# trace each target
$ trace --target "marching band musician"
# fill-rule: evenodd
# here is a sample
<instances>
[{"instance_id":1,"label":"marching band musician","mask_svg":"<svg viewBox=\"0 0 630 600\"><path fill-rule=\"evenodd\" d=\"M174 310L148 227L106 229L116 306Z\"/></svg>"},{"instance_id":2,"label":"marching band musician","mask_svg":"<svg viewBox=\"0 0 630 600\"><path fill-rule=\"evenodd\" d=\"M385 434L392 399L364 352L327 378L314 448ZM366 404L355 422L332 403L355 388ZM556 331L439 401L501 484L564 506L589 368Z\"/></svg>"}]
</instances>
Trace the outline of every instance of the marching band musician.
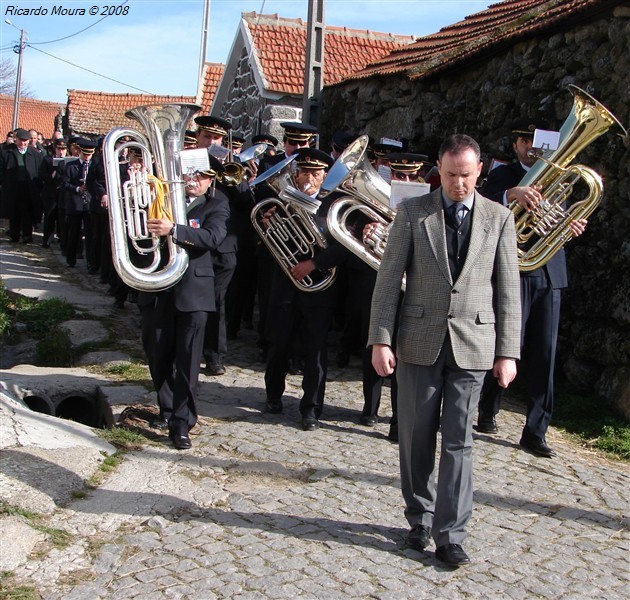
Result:
<instances>
[{"instance_id":1,"label":"marching band musician","mask_svg":"<svg viewBox=\"0 0 630 600\"><path fill-rule=\"evenodd\" d=\"M551 458L556 454L546 442L546 433L552 417L554 367L560 314L561 290L568 286L565 252L560 248L545 265L532 271L520 273L522 315L520 375L525 382L527 414L519 445L537 456ZM538 159L531 153L535 129L548 129L547 123L542 120L533 118L522 118L513 124L511 133L515 162L497 167L490 172L481 193L487 197L506 206L515 201L528 211L537 205L542 199L539 187L519 186L521 180ZM495 435L498 431L496 420L504 390L489 371L485 381L479 405L477 431ZM586 225L585 218L571 222L571 228L575 237L582 234Z\"/></svg>"},{"instance_id":2,"label":"marching band musician","mask_svg":"<svg viewBox=\"0 0 630 600\"><path fill-rule=\"evenodd\" d=\"M66 260L68 267L75 267L77 258L81 252L82 244L82 235L85 235L85 255L89 263L90 256L89 252L91 239L90 215L89 210L91 195L86 184L91 159L95 152L97 144L93 141L85 138L79 138L75 141L79 154L76 160L69 161L62 175L62 186L65 197L65 209L67 230L66 249ZM92 266L88 263L88 269Z\"/></svg>"},{"instance_id":3,"label":"marching band musician","mask_svg":"<svg viewBox=\"0 0 630 600\"><path fill-rule=\"evenodd\" d=\"M50 248L50 240L55 232L55 227L59 232L58 211L58 204L61 199L61 173L65 167L65 161L63 160L66 156L68 148L65 139L62 138L53 140L53 155L47 155L43 157L45 175L44 176L44 186L42 192L42 201L44 213L44 220L42 248Z\"/></svg>"},{"instance_id":4,"label":"marching band musician","mask_svg":"<svg viewBox=\"0 0 630 600\"><path fill-rule=\"evenodd\" d=\"M323 290L310 292L299 290L276 264L273 272L269 303L269 317L266 334L269 344L267 367L265 372L266 412L279 414L283 409L282 397L285 390L285 380L289 370L289 355L293 336L298 326L303 330L304 372L302 383L303 394L299 407L302 419L301 424L304 431L313 431L319 428L319 418L323 410L327 368L327 343L328 333L336 300L336 288L334 284ZM295 183L300 190L312 196L317 196L326 172L334 162L328 153L315 149L304 148L297 150ZM346 259L348 252L344 247L331 240L327 248L319 252L315 257L297 263L292 269L292 274L297 280L301 280L312 273L315 269L324 270L330 269ZM321 228L332 199L329 195L322 203L315 218Z\"/></svg>"},{"instance_id":5,"label":"marching band musician","mask_svg":"<svg viewBox=\"0 0 630 600\"><path fill-rule=\"evenodd\" d=\"M197 126L196 134L197 148L205 148L214 145L222 146L224 138L228 133L231 128L230 122L222 118L211 116L200 116L193 119Z\"/></svg>"},{"instance_id":6,"label":"marching band musician","mask_svg":"<svg viewBox=\"0 0 630 600\"><path fill-rule=\"evenodd\" d=\"M160 236L171 236L174 243L185 248L189 255L189 265L182 278L174 287L158 292L139 292L138 299L142 324L142 339L154 386L157 393L160 412L159 419L152 423L153 427L168 428L170 439L176 449L187 449L191 447L189 431L197 423L196 392L203 349L203 339L208 314L215 310L214 272L212 251L217 249L226 236L229 213L229 200L223 193L211 189L212 180L223 170L222 163L210 155L210 167L207 171L199 172L187 181L187 223L175 225L169 218L149 219L148 228L151 233Z\"/></svg>"},{"instance_id":7,"label":"marching band musician","mask_svg":"<svg viewBox=\"0 0 630 600\"><path fill-rule=\"evenodd\" d=\"M257 345L259 349L259 357L263 362L267 360L268 346L268 341L266 337L268 308L271 280L271 276L274 270L274 260L264 243L259 243L257 247L258 253L258 266L257 286L259 309L258 340ZM317 128L311 125L297 122L281 122L280 124L284 131L283 138L284 150L271 155L267 155L261 159L258 168L259 177L263 175L266 170L295 153L298 149L309 147L313 136L317 135ZM274 191L266 184L256 186L254 191L257 201L276 195Z\"/></svg>"}]
</instances>

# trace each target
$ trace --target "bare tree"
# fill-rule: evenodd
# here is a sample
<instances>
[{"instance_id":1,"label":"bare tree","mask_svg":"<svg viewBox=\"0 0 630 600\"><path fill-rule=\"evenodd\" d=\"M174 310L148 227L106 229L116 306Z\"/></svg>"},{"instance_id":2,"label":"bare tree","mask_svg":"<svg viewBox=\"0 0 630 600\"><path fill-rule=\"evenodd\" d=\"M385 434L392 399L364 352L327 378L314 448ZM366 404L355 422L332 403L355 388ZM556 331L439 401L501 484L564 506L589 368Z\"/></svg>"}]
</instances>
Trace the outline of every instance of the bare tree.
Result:
<instances>
[{"instance_id":1,"label":"bare tree","mask_svg":"<svg viewBox=\"0 0 630 600\"><path fill-rule=\"evenodd\" d=\"M17 72L17 67L11 59L7 58L3 58L0 62L0 94L7 95L15 95L15 88ZM22 79L20 87L20 97L34 98L34 94L29 85Z\"/></svg>"}]
</instances>

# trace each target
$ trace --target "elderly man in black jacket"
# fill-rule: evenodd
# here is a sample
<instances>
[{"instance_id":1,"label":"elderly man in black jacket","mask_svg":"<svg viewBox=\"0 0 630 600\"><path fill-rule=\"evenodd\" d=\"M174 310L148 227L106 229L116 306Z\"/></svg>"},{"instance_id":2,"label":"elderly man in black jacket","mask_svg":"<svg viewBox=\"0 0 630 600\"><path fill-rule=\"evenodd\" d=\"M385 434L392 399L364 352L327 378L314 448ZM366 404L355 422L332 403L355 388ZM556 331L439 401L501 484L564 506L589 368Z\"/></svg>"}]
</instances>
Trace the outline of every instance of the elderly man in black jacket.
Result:
<instances>
[{"instance_id":1,"label":"elderly man in black jacket","mask_svg":"<svg viewBox=\"0 0 630 600\"><path fill-rule=\"evenodd\" d=\"M21 233L23 244L32 242L33 223L35 219L34 208L39 205L44 173L43 154L29 145L30 136L28 131L20 128L15 131L15 142L7 146L5 150L0 154L0 183L2 190L3 213L9 217L9 236L12 242L19 242Z\"/></svg>"},{"instance_id":2,"label":"elderly man in black jacket","mask_svg":"<svg viewBox=\"0 0 630 600\"><path fill-rule=\"evenodd\" d=\"M212 251L216 250L226 236L229 213L229 201L225 195L209 189L213 179L223 168L219 161L210 156L210 168L189 180L187 186L187 224L175 224L167 217L148 220L148 226L150 233L161 236L172 236L174 243L185 248L189 256L189 265L182 278L174 287L158 292L142 292L137 296L142 318L142 338L159 404L161 421L153 425L169 428L169 436L176 449L187 449L191 447L189 431L197 422L196 391L203 348L204 332L209 312L215 311L214 275Z\"/></svg>"}]
</instances>

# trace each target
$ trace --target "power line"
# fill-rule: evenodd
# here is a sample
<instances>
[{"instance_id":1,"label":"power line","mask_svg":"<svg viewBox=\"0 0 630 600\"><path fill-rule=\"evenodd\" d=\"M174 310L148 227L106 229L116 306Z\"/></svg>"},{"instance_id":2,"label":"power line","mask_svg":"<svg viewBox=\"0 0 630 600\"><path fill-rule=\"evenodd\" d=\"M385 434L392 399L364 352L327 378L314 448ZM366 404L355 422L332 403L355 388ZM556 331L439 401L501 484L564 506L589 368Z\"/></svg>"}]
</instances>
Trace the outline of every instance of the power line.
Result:
<instances>
[{"instance_id":1,"label":"power line","mask_svg":"<svg viewBox=\"0 0 630 600\"><path fill-rule=\"evenodd\" d=\"M104 20L113 15L105 15L100 19L88 26L74 33L64 37L57 39L44 42L30 42L31 45L39 45L52 43L62 41L73 37L82 33L95 26ZM123 6L129 2L129 0L124 0L120 6Z\"/></svg>"},{"instance_id":2,"label":"power line","mask_svg":"<svg viewBox=\"0 0 630 600\"><path fill-rule=\"evenodd\" d=\"M148 94L153 95L157 95L153 92L150 92L142 89L101 74L66 60L46 52L38 48L33 48L30 43L26 45L39 52L53 58L77 68L98 76L111 81L139 91Z\"/></svg>"}]
</instances>

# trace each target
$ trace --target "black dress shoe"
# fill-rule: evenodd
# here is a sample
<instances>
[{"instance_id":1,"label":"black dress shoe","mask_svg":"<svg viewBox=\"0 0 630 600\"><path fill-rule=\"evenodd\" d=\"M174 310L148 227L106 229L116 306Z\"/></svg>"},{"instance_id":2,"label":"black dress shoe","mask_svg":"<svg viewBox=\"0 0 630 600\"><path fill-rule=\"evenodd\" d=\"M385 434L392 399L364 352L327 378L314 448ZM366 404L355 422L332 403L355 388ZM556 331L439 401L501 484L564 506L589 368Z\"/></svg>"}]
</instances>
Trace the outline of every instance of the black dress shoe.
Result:
<instances>
[{"instance_id":1,"label":"black dress shoe","mask_svg":"<svg viewBox=\"0 0 630 600\"><path fill-rule=\"evenodd\" d=\"M157 417L153 419L149 422L149 423L151 427L160 430L164 430L168 429L168 424L167 420Z\"/></svg>"},{"instance_id":2,"label":"black dress shoe","mask_svg":"<svg viewBox=\"0 0 630 600\"><path fill-rule=\"evenodd\" d=\"M470 562L470 558L459 544L448 544L437 548L435 554L436 558L442 562L451 566L459 566L471 563Z\"/></svg>"},{"instance_id":3,"label":"black dress shoe","mask_svg":"<svg viewBox=\"0 0 630 600\"><path fill-rule=\"evenodd\" d=\"M305 431L314 431L320 428L320 424L317 418L313 417L307 417L302 420L302 429Z\"/></svg>"},{"instance_id":4,"label":"black dress shoe","mask_svg":"<svg viewBox=\"0 0 630 600\"><path fill-rule=\"evenodd\" d=\"M176 449L182 449L180 450L190 449L192 445L190 438L188 434L180 433L171 433L169 436L173 444Z\"/></svg>"},{"instance_id":5,"label":"black dress shoe","mask_svg":"<svg viewBox=\"0 0 630 600\"><path fill-rule=\"evenodd\" d=\"M292 375L303 375L303 363L302 359L293 358L295 359L290 359L290 363L288 372Z\"/></svg>"},{"instance_id":6,"label":"black dress shoe","mask_svg":"<svg viewBox=\"0 0 630 600\"><path fill-rule=\"evenodd\" d=\"M211 363L206 365L206 371L209 375L216 376L224 375L226 372L225 366L219 363Z\"/></svg>"},{"instance_id":7,"label":"black dress shoe","mask_svg":"<svg viewBox=\"0 0 630 600\"><path fill-rule=\"evenodd\" d=\"M273 414L277 414L281 413L283 409L283 405L281 399L267 399L265 406L266 411Z\"/></svg>"},{"instance_id":8,"label":"black dress shoe","mask_svg":"<svg viewBox=\"0 0 630 600\"><path fill-rule=\"evenodd\" d=\"M398 424L394 423L390 425L388 436L388 439L393 442L398 443L399 439L398 434Z\"/></svg>"},{"instance_id":9,"label":"black dress shoe","mask_svg":"<svg viewBox=\"0 0 630 600\"><path fill-rule=\"evenodd\" d=\"M523 448L530 451L534 454L542 457L551 458L556 455L555 451L550 448L546 443L545 439L541 440L536 438L521 438L519 445Z\"/></svg>"},{"instance_id":10,"label":"black dress shoe","mask_svg":"<svg viewBox=\"0 0 630 600\"><path fill-rule=\"evenodd\" d=\"M480 415L476 428L477 431L481 433L492 434L498 434L498 428L495 417L481 417Z\"/></svg>"},{"instance_id":11,"label":"black dress shoe","mask_svg":"<svg viewBox=\"0 0 630 600\"><path fill-rule=\"evenodd\" d=\"M361 415L360 419L359 420L360 424L369 427L373 427L378 423L378 419L376 416L370 415Z\"/></svg>"},{"instance_id":12,"label":"black dress shoe","mask_svg":"<svg viewBox=\"0 0 630 600\"><path fill-rule=\"evenodd\" d=\"M423 551L430 544L430 528L419 523L412 527L405 540L408 547L412 548L419 551Z\"/></svg>"}]
</instances>

